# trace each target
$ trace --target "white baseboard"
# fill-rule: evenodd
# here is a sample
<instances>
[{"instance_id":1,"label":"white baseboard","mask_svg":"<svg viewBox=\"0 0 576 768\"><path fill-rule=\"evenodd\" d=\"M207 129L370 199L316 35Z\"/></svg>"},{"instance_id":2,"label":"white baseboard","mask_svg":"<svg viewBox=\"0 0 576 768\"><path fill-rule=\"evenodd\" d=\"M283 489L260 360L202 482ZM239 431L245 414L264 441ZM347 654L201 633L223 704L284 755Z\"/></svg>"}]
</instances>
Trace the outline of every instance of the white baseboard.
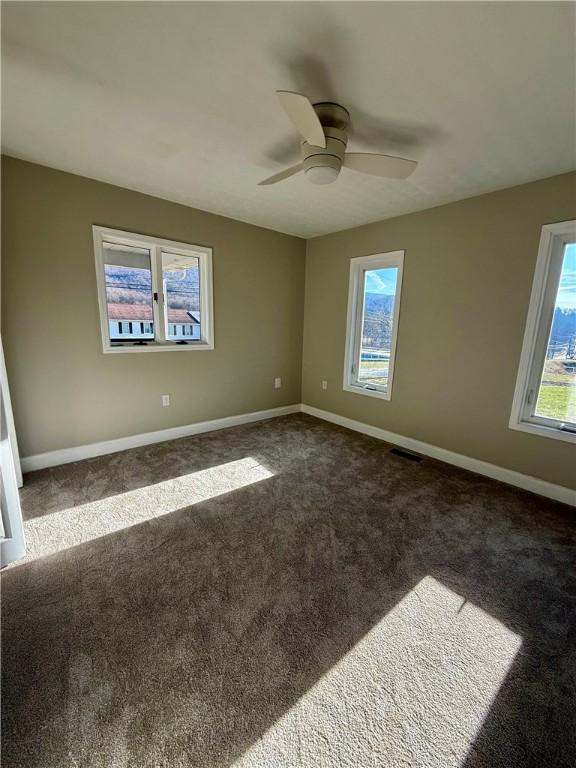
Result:
<instances>
[{"instance_id":1,"label":"white baseboard","mask_svg":"<svg viewBox=\"0 0 576 768\"><path fill-rule=\"evenodd\" d=\"M411 438L407 437L361 422L353 420L325 410L302 404L301 410L305 413L341 426L382 440L430 457L497 480L564 503L576 507L576 491L568 488L550 483L543 480L460 454Z\"/></svg>"},{"instance_id":2,"label":"white baseboard","mask_svg":"<svg viewBox=\"0 0 576 768\"><path fill-rule=\"evenodd\" d=\"M21 459L22 471L27 472L59 465L142 446L272 418L302 412L424 455L570 505L576 507L576 491L530 476L401 435L327 411L304 404L295 404L287 406L227 417L141 434L29 456Z\"/></svg>"},{"instance_id":3,"label":"white baseboard","mask_svg":"<svg viewBox=\"0 0 576 768\"><path fill-rule=\"evenodd\" d=\"M147 433L143 433L106 441L57 450L21 458L22 471L27 472L121 451L132 448L240 425L300 412L301 404L295 404L261 411L221 418Z\"/></svg>"}]
</instances>

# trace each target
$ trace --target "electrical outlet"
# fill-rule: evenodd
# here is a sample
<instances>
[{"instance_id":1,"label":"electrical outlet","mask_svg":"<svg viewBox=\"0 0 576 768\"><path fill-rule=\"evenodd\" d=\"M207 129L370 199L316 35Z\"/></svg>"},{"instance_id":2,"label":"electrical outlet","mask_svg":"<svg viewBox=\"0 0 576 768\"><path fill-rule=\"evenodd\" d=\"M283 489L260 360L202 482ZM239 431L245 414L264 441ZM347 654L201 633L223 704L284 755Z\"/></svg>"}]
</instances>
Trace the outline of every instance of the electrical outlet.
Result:
<instances>
[{"instance_id":1,"label":"electrical outlet","mask_svg":"<svg viewBox=\"0 0 576 768\"><path fill-rule=\"evenodd\" d=\"M276 377L274 381L274 387L277 389L281 388L282 382L280 377Z\"/></svg>"},{"instance_id":2,"label":"electrical outlet","mask_svg":"<svg viewBox=\"0 0 576 768\"><path fill-rule=\"evenodd\" d=\"M327 390L328 386L328 384L327 380L322 380L322 388L323 390Z\"/></svg>"},{"instance_id":3,"label":"electrical outlet","mask_svg":"<svg viewBox=\"0 0 576 768\"><path fill-rule=\"evenodd\" d=\"M163 407L171 405L170 404L170 396L169 394L165 394L161 396L161 403Z\"/></svg>"}]
</instances>

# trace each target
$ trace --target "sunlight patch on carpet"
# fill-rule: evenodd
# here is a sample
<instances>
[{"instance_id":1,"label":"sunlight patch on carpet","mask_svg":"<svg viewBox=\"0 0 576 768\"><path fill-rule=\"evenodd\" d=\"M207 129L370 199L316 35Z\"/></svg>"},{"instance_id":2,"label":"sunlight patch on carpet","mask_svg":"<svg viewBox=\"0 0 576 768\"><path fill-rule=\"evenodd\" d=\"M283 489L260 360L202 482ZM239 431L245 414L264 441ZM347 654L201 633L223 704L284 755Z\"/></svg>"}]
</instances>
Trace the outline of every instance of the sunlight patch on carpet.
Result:
<instances>
[{"instance_id":1,"label":"sunlight patch on carpet","mask_svg":"<svg viewBox=\"0 0 576 768\"><path fill-rule=\"evenodd\" d=\"M428 575L423 579L234 764L234 768L290 768L309 766L361 766L365 768L387 766L425 766L429 768L461 768L522 643L522 639L492 617Z\"/></svg>"},{"instance_id":2,"label":"sunlight patch on carpet","mask_svg":"<svg viewBox=\"0 0 576 768\"><path fill-rule=\"evenodd\" d=\"M244 458L102 499L55 512L26 521L24 525L27 548L27 556L17 562L16 566L84 543L138 524L242 488L272 477L273 473L253 457Z\"/></svg>"}]
</instances>

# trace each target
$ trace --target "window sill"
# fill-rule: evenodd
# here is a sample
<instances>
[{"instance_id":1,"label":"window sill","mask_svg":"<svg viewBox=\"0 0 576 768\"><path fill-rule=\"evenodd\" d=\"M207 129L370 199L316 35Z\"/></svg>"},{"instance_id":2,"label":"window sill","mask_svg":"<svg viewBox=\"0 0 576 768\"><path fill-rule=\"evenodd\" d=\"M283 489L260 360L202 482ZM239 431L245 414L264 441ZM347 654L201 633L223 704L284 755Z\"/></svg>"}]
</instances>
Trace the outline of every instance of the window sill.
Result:
<instances>
[{"instance_id":1,"label":"window sill","mask_svg":"<svg viewBox=\"0 0 576 768\"><path fill-rule=\"evenodd\" d=\"M509 427L512 429L529 433L544 437L550 438L563 441L563 442L576 443L576 433L569 432L560 430L561 429L538 424L533 422L522 421L518 422L510 422Z\"/></svg>"},{"instance_id":2,"label":"window sill","mask_svg":"<svg viewBox=\"0 0 576 768\"><path fill-rule=\"evenodd\" d=\"M345 383L343 386L343 390L357 394L373 397L380 399L389 400L391 399L391 392L372 389L368 389L362 386L352 385Z\"/></svg>"},{"instance_id":3,"label":"window sill","mask_svg":"<svg viewBox=\"0 0 576 768\"><path fill-rule=\"evenodd\" d=\"M149 343L145 345L133 344L129 344L118 346L104 345L103 350L104 354L144 353L151 352L173 352L214 350L214 344L194 342L190 342L185 344L171 343Z\"/></svg>"}]
</instances>

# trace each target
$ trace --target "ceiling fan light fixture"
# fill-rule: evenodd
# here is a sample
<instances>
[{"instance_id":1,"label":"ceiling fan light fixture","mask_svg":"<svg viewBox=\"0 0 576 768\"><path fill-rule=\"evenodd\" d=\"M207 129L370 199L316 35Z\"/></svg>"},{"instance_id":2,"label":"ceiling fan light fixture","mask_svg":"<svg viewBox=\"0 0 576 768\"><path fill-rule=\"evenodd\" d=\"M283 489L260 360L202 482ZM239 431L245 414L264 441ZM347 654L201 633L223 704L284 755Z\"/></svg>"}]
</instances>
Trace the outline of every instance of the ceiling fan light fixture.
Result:
<instances>
[{"instance_id":1,"label":"ceiling fan light fixture","mask_svg":"<svg viewBox=\"0 0 576 768\"><path fill-rule=\"evenodd\" d=\"M306 178L312 183L318 185L324 185L332 183L339 177L339 169L325 165L316 165L318 166L313 166L305 170Z\"/></svg>"},{"instance_id":2,"label":"ceiling fan light fixture","mask_svg":"<svg viewBox=\"0 0 576 768\"><path fill-rule=\"evenodd\" d=\"M344 154L345 145L340 142L329 138L327 141L328 145L327 150L320 150L311 146L305 142L302 146L303 156L303 160L302 164L307 180L316 185L324 185L332 183L338 178L342 165Z\"/></svg>"}]
</instances>

